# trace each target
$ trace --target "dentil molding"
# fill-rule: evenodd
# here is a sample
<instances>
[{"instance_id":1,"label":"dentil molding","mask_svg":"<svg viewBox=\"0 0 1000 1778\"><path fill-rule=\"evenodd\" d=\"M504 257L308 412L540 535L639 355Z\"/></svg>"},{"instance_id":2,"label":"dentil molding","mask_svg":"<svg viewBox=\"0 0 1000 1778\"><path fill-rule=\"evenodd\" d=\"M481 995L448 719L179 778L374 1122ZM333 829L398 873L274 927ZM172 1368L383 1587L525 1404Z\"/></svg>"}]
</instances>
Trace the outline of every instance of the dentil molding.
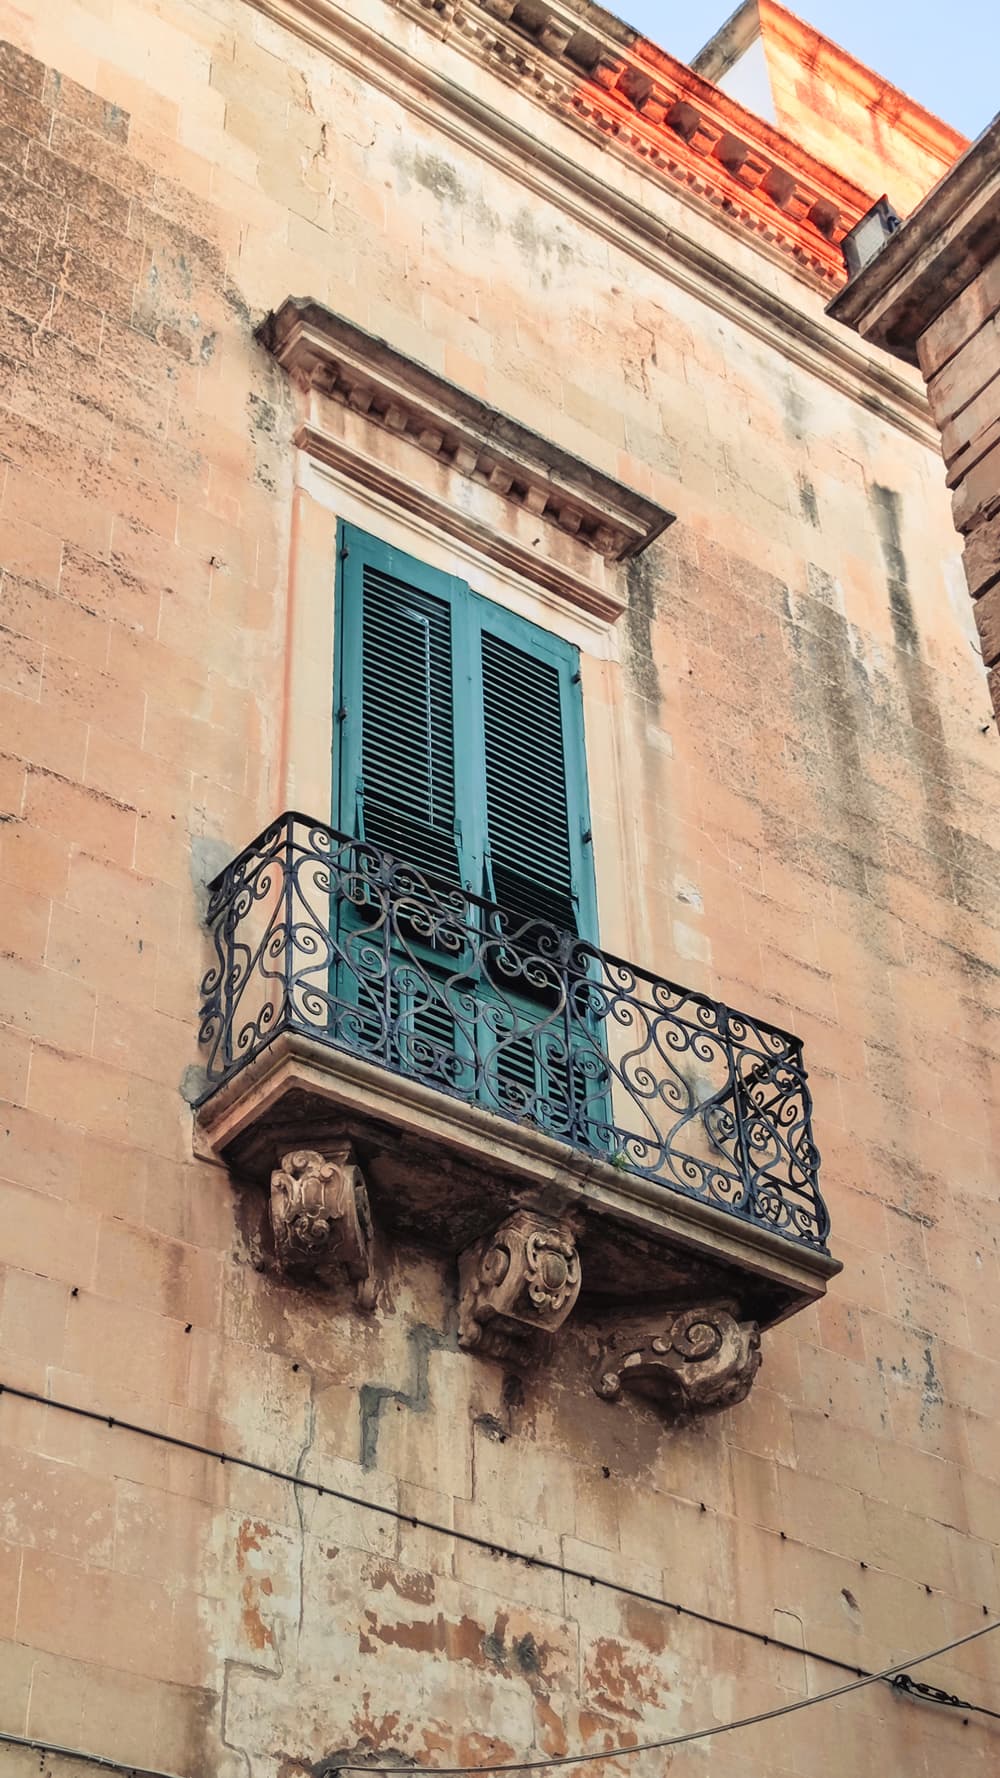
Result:
<instances>
[{"instance_id":1,"label":"dentil molding","mask_svg":"<svg viewBox=\"0 0 1000 1778\"><path fill-rule=\"evenodd\" d=\"M449 533L602 619L615 620L627 606L627 588L619 564L643 551L673 520L675 515L317 302L289 297L261 323L256 336L288 374L299 395L295 442L307 455Z\"/></svg>"}]
</instances>

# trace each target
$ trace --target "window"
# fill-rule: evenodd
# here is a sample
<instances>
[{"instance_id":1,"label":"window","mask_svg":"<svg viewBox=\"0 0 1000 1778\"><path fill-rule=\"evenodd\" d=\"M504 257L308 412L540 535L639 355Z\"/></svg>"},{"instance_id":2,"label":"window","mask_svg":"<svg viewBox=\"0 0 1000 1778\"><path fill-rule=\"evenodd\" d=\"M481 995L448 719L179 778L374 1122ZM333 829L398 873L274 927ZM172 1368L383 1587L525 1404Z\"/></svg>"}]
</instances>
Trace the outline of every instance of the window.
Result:
<instances>
[{"instance_id":1,"label":"window","mask_svg":"<svg viewBox=\"0 0 1000 1778\"><path fill-rule=\"evenodd\" d=\"M393 887L376 905L361 898L341 913L339 1000L356 1007L360 1034L392 1065L509 1113L531 1115L546 1127L581 1141L581 1112L604 1116L605 1075L593 1066L594 1041L587 1013L585 948L559 943L559 933L595 941L596 923L578 652L568 644L474 593L465 581L435 570L351 527L343 525L340 540L334 825L392 859Z\"/></svg>"}]
</instances>

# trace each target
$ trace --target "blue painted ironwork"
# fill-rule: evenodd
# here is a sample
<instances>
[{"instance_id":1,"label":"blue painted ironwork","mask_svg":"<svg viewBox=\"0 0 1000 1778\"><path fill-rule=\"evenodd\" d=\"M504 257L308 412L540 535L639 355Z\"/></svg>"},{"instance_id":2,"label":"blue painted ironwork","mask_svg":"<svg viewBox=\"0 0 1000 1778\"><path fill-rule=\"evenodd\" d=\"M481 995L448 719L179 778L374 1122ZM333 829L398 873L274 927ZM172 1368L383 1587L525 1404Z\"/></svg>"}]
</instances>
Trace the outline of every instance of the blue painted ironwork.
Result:
<instances>
[{"instance_id":1,"label":"blue painted ironwork","mask_svg":"<svg viewBox=\"0 0 1000 1778\"><path fill-rule=\"evenodd\" d=\"M548 1134L562 1143L818 1250L824 1250L830 1222L818 1186L818 1157L811 1131L811 1101L798 1038L628 963L544 922L515 916L372 845L296 813L286 813L261 834L212 882L207 920L216 956L203 981L200 1035L206 1054L207 1099L285 1030L298 1033Z\"/></svg>"}]
</instances>

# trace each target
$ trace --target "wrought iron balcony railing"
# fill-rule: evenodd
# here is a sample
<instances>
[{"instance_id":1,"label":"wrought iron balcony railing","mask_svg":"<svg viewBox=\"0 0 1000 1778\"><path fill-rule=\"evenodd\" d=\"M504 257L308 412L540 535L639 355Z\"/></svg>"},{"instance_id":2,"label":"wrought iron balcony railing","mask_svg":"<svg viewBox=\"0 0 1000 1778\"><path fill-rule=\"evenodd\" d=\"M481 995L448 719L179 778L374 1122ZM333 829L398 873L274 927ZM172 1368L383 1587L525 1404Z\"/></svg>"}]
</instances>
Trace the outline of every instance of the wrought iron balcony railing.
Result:
<instances>
[{"instance_id":1,"label":"wrought iron balcony railing","mask_svg":"<svg viewBox=\"0 0 1000 1778\"><path fill-rule=\"evenodd\" d=\"M283 1032L295 1032L549 1135L572 1148L824 1252L830 1222L817 1183L818 1157L811 1132L811 1103L799 1040L777 1028L652 975L544 922L522 918L316 821L289 812L277 820L213 881L207 918L216 956L203 981L200 1035L207 1057L206 1101Z\"/></svg>"}]
</instances>

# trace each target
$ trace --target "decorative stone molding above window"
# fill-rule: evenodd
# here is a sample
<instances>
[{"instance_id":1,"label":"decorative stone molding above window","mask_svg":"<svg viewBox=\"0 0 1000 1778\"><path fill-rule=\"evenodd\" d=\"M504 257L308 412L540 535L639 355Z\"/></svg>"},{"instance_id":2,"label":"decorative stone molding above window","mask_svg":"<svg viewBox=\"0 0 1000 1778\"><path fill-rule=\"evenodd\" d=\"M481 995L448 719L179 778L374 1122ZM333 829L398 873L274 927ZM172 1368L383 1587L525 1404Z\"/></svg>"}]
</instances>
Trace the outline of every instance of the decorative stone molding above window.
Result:
<instances>
[{"instance_id":1,"label":"decorative stone molding above window","mask_svg":"<svg viewBox=\"0 0 1000 1778\"><path fill-rule=\"evenodd\" d=\"M288 298L262 323L257 336L291 378L302 397L295 442L309 454L435 522L442 530L472 539L476 547L605 618L619 617L627 602L623 580L615 565L643 551L673 520L674 514L595 468L313 300Z\"/></svg>"}]
</instances>

